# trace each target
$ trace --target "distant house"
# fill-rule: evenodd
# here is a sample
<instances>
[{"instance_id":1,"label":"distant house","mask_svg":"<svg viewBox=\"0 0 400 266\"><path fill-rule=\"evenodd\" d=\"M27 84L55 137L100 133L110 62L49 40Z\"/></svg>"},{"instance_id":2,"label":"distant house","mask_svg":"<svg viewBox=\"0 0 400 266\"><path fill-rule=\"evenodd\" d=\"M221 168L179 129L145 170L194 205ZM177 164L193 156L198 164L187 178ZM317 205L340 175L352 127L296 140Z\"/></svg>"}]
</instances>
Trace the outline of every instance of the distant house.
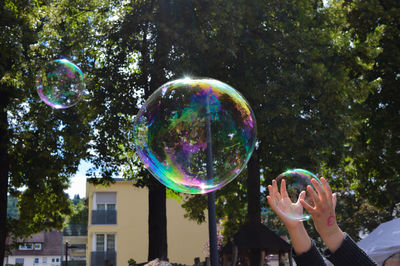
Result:
<instances>
[{"instance_id":1,"label":"distant house","mask_svg":"<svg viewBox=\"0 0 400 266\"><path fill-rule=\"evenodd\" d=\"M138 263L147 261L148 251L148 189L134 187L133 182L115 178L116 182L107 186L96 186L90 183L86 183L86 197L89 201L89 222L88 227L87 266L96 266L111 265L116 266L128 265L128 260L132 258ZM175 199L167 199L167 224L168 254L170 262L192 265L195 257L205 257L204 247L208 240L208 227L206 223L199 224L184 217L185 211Z\"/></svg>"},{"instance_id":2,"label":"distant house","mask_svg":"<svg viewBox=\"0 0 400 266\"><path fill-rule=\"evenodd\" d=\"M70 224L63 229L63 245L65 250L67 242L68 244L68 260L70 261L69 265L86 265L86 248L88 240L87 235L87 224ZM65 256L65 251L64 254Z\"/></svg>"},{"instance_id":3,"label":"distant house","mask_svg":"<svg viewBox=\"0 0 400 266\"><path fill-rule=\"evenodd\" d=\"M61 266L62 244L62 232L56 231L51 231L49 232L42 232L21 240L17 249L12 250L10 254L6 254L5 264L14 264L34 266Z\"/></svg>"}]
</instances>

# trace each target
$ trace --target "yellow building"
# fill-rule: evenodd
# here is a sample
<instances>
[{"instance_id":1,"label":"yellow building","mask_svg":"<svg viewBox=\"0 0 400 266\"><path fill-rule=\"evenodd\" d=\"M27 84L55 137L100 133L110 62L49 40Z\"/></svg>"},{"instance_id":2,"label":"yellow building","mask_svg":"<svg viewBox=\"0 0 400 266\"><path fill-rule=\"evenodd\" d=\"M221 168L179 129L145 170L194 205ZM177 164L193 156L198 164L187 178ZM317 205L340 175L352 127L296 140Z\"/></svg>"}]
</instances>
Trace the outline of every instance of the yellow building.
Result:
<instances>
[{"instance_id":1,"label":"yellow building","mask_svg":"<svg viewBox=\"0 0 400 266\"><path fill-rule=\"evenodd\" d=\"M138 263L147 261L148 251L148 190L145 188L137 188L133 186L133 182L121 179L117 179L115 183L107 187L101 186L95 186L89 183L86 184L86 196L89 201L89 211L88 242L86 254L87 264L91 266L104 265L106 259L110 265L124 266L128 265L128 261L131 257ZM195 222L184 218L185 211L175 199L167 199L167 221L168 255L170 261L183 264L193 265L195 257L205 258L204 250L204 246L208 240L208 225L205 223L199 225Z\"/></svg>"}]
</instances>

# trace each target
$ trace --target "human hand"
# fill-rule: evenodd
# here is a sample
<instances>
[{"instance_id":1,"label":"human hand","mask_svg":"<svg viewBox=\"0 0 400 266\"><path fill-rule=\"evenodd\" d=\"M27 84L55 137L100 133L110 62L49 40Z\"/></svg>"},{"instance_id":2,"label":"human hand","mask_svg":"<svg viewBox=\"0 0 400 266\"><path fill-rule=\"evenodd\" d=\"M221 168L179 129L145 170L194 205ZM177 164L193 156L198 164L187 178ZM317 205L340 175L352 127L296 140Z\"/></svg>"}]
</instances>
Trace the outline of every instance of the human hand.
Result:
<instances>
[{"instance_id":1,"label":"human hand","mask_svg":"<svg viewBox=\"0 0 400 266\"><path fill-rule=\"evenodd\" d=\"M292 202L288 195L286 188L286 182L283 178L281 185L280 191L279 193L276 180L272 180L272 186L270 185L268 186L269 194L267 198L269 205L278 216L284 224L287 229L290 236L291 242L293 247L296 254L299 255L308 251L311 247L311 240L308 235L301 220L292 219L284 213L289 209L299 215L302 215L303 211L303 207L299 202L300 198L304 200L306 193L305 191L302 191L299 196L299 200L295 203Z\"/></svg>"},{"instance_id":2,"label":"human hand","mask_svg":"<svg viewBox=\"0 0 400 266\"><path fill-rule=\"evenodd\" d=\"M314 203L314 207L308 203L303 199L299 199L300 203L307 211L312 217L315 227L317 231L329 249L333 252L339 247L343 240L345 236L337 224L335 209L337 201L336 193L332 194L332 191L326 179L322 177L319 183L314 177L311 181L316 191L310 186L307 186L307 190L310 194Z\"/></svg>"},{"instance_id":3,"label":"human hand","mask_svg":"<svg viewBox=\"0 0 400 266\"><path fill-rule=\"evenodd\" d=\"M306 194L304 190L300 193L298 201L294 203L290 198L287 192L286 187L286 180L282 179L279 193L278 186L276 180L272 180L272 186L270 185L268 186L269 194L267 197L268 202L273 211L275 212L288 229L302 225L302 222L298 219L294 219L289 217L288 215L291 214L295 216L302 216L303 212L303 206L299 203L300 199L304 199Z\"/></svg>"}]
</instances>

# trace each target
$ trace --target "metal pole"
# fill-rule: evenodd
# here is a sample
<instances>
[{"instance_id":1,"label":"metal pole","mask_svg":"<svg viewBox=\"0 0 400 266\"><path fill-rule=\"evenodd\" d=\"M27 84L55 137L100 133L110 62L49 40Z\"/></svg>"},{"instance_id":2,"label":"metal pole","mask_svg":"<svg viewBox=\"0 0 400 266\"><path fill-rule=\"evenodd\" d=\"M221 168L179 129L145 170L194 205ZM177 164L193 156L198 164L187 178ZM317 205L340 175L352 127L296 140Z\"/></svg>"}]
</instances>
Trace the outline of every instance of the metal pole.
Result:
<instances>
[{"instance_id":1,"label":"metal pole","mask_svg":"<svg viewBox=\"0 0 400 266\"><path fill-rule=\"evenodd\" d=\"M217 239L216 220L215 197L215 192L209 192L208 195L208 208L209 228L210 256L211 266L218 266L219 257L218 252ZM211 115L209 105L209 99L207 96L207 118L206 122L207 144L207 152L206 156L207 160L207 175L209 179L213 179L214 175L213 166L212 143L211 126Z\"/></svg>"},{"instance_id":2,"label":"metal pole","mask_svg":"<svg viewBox=\"0 0 400 266\"><path fill-rule=\"evenodd\" d=\"M211 265L213 266L217 266L218 264L219 259L217 241L216 219L215 200L215 192L210 192L208 195L208 206L209 226L209 230L210 250L210 255Z\"/></svg>"},{"instance_id":3,"label":"metal pole","mask_svg":"<svg viewBox=\"0 0 400 266\"><path fill-rule=\"evenodd\" d=\"M68 266L68 242L66 242L65 247L65 266Z\"/></svg>"}]
</instances>

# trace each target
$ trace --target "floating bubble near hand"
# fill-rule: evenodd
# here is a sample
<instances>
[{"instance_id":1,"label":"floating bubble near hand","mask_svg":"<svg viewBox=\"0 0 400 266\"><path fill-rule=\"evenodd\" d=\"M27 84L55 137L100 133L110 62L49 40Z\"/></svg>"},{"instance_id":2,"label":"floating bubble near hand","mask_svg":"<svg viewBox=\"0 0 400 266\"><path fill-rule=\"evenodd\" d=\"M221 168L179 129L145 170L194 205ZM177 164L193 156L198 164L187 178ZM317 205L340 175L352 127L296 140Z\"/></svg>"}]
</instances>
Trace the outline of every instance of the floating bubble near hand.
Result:
<instances>
[{"instance_id":1,"label":"floating bubble near hand","mask_svg":"<svg viewBox=\"0 0 400 266\"><path fill-rule=\"evenodd\" d=\"M176 191L195 194L206 193L219 189L234 179L246 165L253 151L256 140L256 123L254 114L245 98L237 91L225 83L212 79L194 79L186 78L169 82L163 85L154 92L140 109L135 121L134 130L134 142L137 153L147 169L164 185ZM211 136L211 145L213 176L208 176L207 171L207 166L208 136ZM207 135L207 125L211 126L211 134Z\"/></svg>"},{"instance_id":2,"label":"floating bubble near hand","mask_svg":"<svg viewBox=\"0 0 400 266\"><path fill-rule=\"evenodd\" d=\"M81 70L73 63L65 59L56 59L44 66L37 77L36 84L37 91L41 99L48 105L56 109L63 109L68 108L78 103L82 96L85 86L83 75Z\"/></svg>"},{"instance_id":3,"label":"floating bubble near hand","mask_svg":"<svg viewBox=\"0 0 400 266\"><path fill-rule=\"evenodd\" d=\"M279 175L276 179L279 188L282 196L282 192L281 183L284 178L286 185L286 190L291 202L289 202L287 198L282 198L277 207L281 212L283 214L291 219L296 220L304 221L310 219L311 215L307 214L300 203L298 202L299 196L302 191L305 191L304 200L305 201L312 206L314 206L314 202L311 196L307 190L307 186L309 185L314 188L311 182L311 179L314 178L319 181L318 177L312 173L306 170L302 169L290 169Z\"/></svg>"}]
</instances>

